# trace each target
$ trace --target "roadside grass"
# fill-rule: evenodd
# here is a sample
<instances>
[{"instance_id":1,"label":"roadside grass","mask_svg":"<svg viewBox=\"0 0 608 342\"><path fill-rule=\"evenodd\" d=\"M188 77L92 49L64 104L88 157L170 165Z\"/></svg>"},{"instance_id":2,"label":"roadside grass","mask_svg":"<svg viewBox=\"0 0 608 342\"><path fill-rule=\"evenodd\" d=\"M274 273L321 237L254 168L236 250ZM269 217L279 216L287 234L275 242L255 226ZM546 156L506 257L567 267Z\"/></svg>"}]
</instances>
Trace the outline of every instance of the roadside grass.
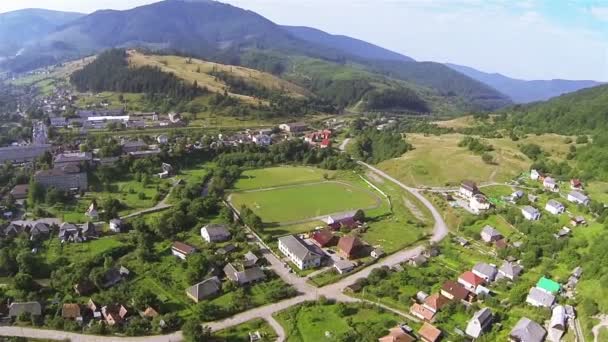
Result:
<instances>
[{"instance_id":1,"label":"roadside grass","mask_svg":"<svg viewBox=\"0 0 608 342\"><path fill-rule=\"evenodd\" d=\"M260 189L302 183L311 183L324 181L324 175L328 175L328 177L333 177L337 172L310 167L300 167L282 166L277 167L249 170L243 172L240 178L233 187L237 191Z\"/></svg>"},{"instance_id":2,"label":"roadside grass","mask_svg":"<svg viewBox=\"0 0 608 342\"><path fill-rule=\"evenodd\" d=\"M275 318L285 328L288 342L312 342L332 340L339 340L342 335L353 331L363 338L357 340L368 341L375 340L387 334L389 329L404 320L395 314L373 307L355 304L345 304L347 308L345 315L339 311L336 304L325 304L308 303L304 305L296 306L275 314Z\"/></svg>"},{"instance_id":3,"label":"roadside grass","mask_svg":"<svg viewBox=\"0 0 608 342\"><path fill-rule=\"evenodd\" d=\"M377 206L380 199L377 195L368 190L346 184L334 182L326 182L317 184L306 184L298 186L251 192L237 192L231 194L231 201L236 208L246 205L261 218L266 225L275 225L281 223L298 221L329 214L369 208Z\"/></svg>"},{"instance_id":4,"label":"roadside grass","mask_svg":"<svg viewBox=\"0 0 608 342\"><path fill-rule=\"evenodd\" d=\"M217 332L213 334L214 338L221 340L219 341L242 342L250 342L249 332L259 332L263 339L257 341L264 342L276 341L277 336L273 328L264 320L258 318Z\"/></svg>"}]
</instances>

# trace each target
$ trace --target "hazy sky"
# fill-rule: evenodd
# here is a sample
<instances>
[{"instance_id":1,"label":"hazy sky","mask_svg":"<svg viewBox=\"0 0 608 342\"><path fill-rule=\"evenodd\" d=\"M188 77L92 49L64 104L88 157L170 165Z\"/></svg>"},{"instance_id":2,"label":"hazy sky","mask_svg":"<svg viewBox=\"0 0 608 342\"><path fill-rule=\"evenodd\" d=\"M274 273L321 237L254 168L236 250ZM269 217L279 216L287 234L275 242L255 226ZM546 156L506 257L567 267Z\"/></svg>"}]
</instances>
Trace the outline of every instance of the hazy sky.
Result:
<instances>
[{"instance_id":1,"label":"hazy sky","mask_svg":"<svg viewBox=\"0 0 608 342\"><path fill-rule=\"evenodd\" d=\"M456 63L471 66L483 71L498 72L514 77L526 79L548 79L552 78L608 80L608 0L354 0L226 0L225 2L257 12L279 24L312 26L334 34L343 34L362 39L421 60ZM0 0L0 12L31 7L90 12L99 9L124 9L156 1L150 0Z\"/></svg>"}]
</instances>

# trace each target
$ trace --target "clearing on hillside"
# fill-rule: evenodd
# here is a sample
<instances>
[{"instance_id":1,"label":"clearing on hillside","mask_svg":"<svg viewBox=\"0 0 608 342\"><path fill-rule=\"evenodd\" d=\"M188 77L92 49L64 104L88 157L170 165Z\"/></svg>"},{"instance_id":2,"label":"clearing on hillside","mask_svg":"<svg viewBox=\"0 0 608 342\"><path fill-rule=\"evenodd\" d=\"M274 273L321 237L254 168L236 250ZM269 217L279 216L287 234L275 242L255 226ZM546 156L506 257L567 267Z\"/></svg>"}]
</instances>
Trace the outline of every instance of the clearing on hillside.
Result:
<instances>
[{"instance_id":1,"label":"clearing on hillside","mask_svg":"<svg viewBox=\"0 0 608 342\"><path fill-rule=\"evenodd\" d=\"M237 191L259 189L288 185L290 184L305 183L320 182L324 180L324 174L331 178L336 172L316 168L306 167L286 167L275 167L260 169L249 170L242 173L241 177L237 182L234 187Z\"/></svg>"},{"instance_id":2,"label":"clearing on hillside","mask_svg":"<svg viewBox=\"0 0 608 342\"><path fill-rule=\"evenodd\" d=\"M341 182L322 182L289 186L267 189L233 193L230 197L231 202L237 209L244 205L248 207L261 217L264 223L274 225L304 221L325 215L361 209L372 209L378 207L382 204L382 200L370 190L357 187Z\"/></svg>"}]
</instances>

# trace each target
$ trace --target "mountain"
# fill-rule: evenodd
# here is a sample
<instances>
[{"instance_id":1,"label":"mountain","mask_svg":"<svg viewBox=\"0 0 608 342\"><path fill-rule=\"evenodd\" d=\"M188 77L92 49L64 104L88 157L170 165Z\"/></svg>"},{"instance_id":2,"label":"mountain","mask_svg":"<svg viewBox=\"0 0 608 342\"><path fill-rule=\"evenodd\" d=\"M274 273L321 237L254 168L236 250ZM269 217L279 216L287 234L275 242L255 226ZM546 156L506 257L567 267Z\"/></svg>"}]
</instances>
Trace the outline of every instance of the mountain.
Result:
<instances>
[{"instance_id":1,"label":"mountain","mask_svg":"<svg viewBox=\"0 0 608 342\"><path fill-rule=\"evenodd\" d=\"M598 86L603 83L587 80L576 81L556 79L552 80L536 80L528 81L511 78L497 73L486 73L469 67L452 64L445 64L449 67L489 86L508 96L516 103L528 103L538 101L543 101L560 95L577 91L581 89Z\"/></svg>"},{"instance_id":2,"label":"mountain","mask_svg":"<svg viewBox=\"0 0 608 342\"><path fill-rule=\"evenodd\" d=\"M308 27L298 26L281 26L288 32L300 39L321 45L335 48L345 52L351 55L366 59L398 61L405 62L414 62L415 60L411 58L378 46L361 40L341 35L333 35L320 30Z\"/></svg>"},{"instance_id":3,"label":"mountain","mask_svg":"<svg viewBox=\"0 0 608 342\"><path fill-rule=\"evenodd\" d=\"M23 48L25 43L46 35L50 33L59 27L79 18L84 14L68 12L63 12L40 9L24 9L0 14L0 53L0 57L14 56Z\"/></svg>"}]
</instances>

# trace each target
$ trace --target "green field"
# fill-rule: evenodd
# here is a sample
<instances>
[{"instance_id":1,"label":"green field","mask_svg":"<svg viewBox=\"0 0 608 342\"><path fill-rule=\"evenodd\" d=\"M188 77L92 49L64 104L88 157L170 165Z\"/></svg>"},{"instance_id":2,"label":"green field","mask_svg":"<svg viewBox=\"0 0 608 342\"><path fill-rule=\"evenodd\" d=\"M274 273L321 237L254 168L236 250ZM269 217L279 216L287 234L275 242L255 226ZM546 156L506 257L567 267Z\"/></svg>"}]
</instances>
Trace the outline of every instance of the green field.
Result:
<instances>
[{"instance_id":1,"label":"green field","mask_svg":"<svg viewBox=\"0 0 608 342\"><path fill-rule=\"evenodd\" d=\"M324 170L315 168L303 167L274 167L261 169L249 170L242 173L241 177L236 183L234 188L239 191L246 190L261 189L299 183L306 183L319 182L324 180L324 175L327 174L329 178L335 174L333 171Z\"/></svg>"},{"instance_id":2,"label":"green field","mask_svg":"<svg viewBox=\"0 0 608 342\"><path fill-rule=\"evenodd\" d=\"M267 190L232 193L231 198L232 203L237 209L244 205L254 211L267 224L273 224L303 220L329 214L354 210L374 208L381 204L381 199L369 190L364 189L340 182L325 182L285 187Z\"/></svg>"}]
</instances>

